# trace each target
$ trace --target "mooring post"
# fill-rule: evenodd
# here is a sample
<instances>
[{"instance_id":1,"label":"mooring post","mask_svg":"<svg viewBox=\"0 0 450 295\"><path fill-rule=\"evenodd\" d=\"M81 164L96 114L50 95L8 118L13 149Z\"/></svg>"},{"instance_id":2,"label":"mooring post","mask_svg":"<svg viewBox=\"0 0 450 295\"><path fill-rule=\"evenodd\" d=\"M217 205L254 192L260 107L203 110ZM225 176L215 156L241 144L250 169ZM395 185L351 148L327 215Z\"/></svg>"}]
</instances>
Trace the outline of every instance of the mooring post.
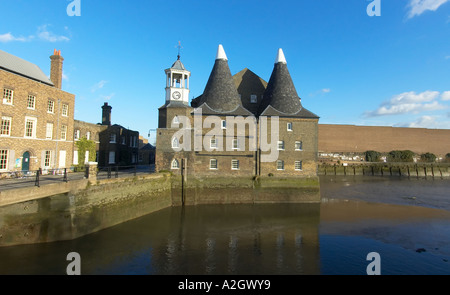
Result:
<instances>
[{"instance_id":1,"label":"mooring post","mask_svg":"<svg viewBox=\"0 0 450 295\"><path fill-rule=\"evenodd\" d=\"M186 205L185 204L185 190L184 186L185 178L185 159L182 159L181 162L181 192L182 206Z\"/></svg>"},{"instance_id":2,"label":"mooring post","mask_svg":"<svg viewBox=\"0 0 450 295\"><path fill-rule=\"evenodd\" d=\"M41 168L38 168L40 169L36 171L36 173L35 186L40 187L40 179L39 179L41 172Z\"/></svg>"},{"instance_id":3,"label":"mooring post","mask_svg":"<svg viewBox=\"0 0 450 295\"><path fill-rule=\"evenodd\" d=\"M67 173L67 168L64 168L64 174L63 181L67 183L68 182Z\"/></svg>"}]
</instances>

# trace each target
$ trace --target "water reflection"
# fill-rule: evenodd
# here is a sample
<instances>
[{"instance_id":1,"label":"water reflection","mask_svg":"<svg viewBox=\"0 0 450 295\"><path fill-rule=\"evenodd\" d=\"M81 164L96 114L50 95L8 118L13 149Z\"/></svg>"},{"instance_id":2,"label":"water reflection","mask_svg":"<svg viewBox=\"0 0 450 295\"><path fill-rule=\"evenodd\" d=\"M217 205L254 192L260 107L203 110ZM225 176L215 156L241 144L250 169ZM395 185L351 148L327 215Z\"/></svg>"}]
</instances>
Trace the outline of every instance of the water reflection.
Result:
<instances>
[{"instance_id":1,"label":"water reflection","mask_svg":"<svg viewBox=\"0 0 450 295\"><path fill-rule=\"evenodd\" d=\"M374 251L380 253L382 260L382 274L450 274L450 221L449 200L450 182L446 180L429 182L418 180L380 179L371 177L359 178L337 178L321 179L322 204L206 205L168 208L129 222L72 241L35 245L0 248L0 274L65 274L67 265L66 255L74 251L80 253L82 261L82 274L365 274L367 264L366 255ZM416 196L415 201L406 197ZM417 252L418 248L426 251Z\"/></svg>"}]
</instances>

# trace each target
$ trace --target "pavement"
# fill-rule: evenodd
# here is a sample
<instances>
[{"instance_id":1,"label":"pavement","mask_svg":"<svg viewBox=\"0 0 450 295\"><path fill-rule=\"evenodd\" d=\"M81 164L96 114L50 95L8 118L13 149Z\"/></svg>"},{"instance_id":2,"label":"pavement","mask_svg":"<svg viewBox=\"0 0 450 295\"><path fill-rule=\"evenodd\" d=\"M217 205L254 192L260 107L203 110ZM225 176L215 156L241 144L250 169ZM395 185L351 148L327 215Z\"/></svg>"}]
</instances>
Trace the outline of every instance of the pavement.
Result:
<instances>
[{"instance_id":1,"label":"pavement","mask_svg":"<svg viewBox=\"0 0 450 295\"><path fill-rule=\"evenodd\" d=\"M119 169L116 170L113 166L110 172L106 169L99 169L97 176L97 179L119 178L130 177L154 173L155 169L154 165L139 165L135 168ZM4 178L0 179L0 191L36 186L36 178L35 173L30 173L29 175L19 176L21 177ZM66 181L64 178L64 174L61 169L61 172L55 174L39 175L39 186L55 183L62 183ZM67 172L67 182L77 180L85 179L85 172Z\"/></svg>"}]
</instances>

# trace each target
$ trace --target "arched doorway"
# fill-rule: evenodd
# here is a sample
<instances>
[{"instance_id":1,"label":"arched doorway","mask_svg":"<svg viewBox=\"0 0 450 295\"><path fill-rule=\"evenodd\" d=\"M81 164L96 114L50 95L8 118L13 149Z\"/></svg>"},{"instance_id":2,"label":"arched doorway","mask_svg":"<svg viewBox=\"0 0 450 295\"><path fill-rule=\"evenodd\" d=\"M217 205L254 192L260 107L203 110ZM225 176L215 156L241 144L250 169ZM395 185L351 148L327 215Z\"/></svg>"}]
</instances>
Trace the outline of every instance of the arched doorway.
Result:
<instances>
[{"instance_id":1,"label":"arched doorway","mask_svg":"<svg viewBox=\"0 0 450 295\"><path fill-rule=\"evenodd\" d=\"M24 171L28 172L30 168L30 154L28 151L24 153L22 157L22 171Z\"/></svg>"}]
</instances>

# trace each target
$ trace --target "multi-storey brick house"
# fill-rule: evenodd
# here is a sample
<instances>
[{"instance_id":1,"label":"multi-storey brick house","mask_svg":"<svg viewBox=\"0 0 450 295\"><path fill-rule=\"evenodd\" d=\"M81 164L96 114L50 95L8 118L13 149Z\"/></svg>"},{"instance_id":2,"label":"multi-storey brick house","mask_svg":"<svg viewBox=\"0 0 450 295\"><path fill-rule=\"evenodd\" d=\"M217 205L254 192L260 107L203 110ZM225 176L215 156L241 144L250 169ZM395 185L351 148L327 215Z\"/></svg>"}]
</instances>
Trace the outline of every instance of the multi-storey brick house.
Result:
<instances>
[{"instance_id":1,"label":"multi-storey brick house","mask_svg":"<svg viewBox=\"0 0 450 295\"><path fill-rule=\"evenodd\" d=\"M190 106L188 102L190 72L186 70L179 58L167 71L166 102L159 110L159 127L157 131L156 156L156 170L171 170L175 173L185 167L187 174L201 177L228 176L253 176L308 177L317 175L318 128L319 117L303 107L288 70L283 51L279 50L272 74L268 83L246 68L233 77L230 72L227 56L220 44L217 54L216 60L203 94L192 101Z\"/></svg>"},{"instance_id":2,"label":"multi-storey brick house","mask_svg":"<svg viewBox=\"0 0 450 295\"><path fill-rule=\"evenodd\" d=\"M41 168L45 171L58 168L66 168L72 166L73 142L73 134L75 95L66 92L61 90L63 58L56 49L51 57L50 80L38 66L13 55L0 50L0 89L2 97L0 104L1 125L0 138L0 172L9 171L29 171Z\"/></svg>"},{"instance_id":3,"label":"multi-storey brick house","mask_svg":"<svg viewBox=\"0 0 450 295\"><path fill-rule=\"evenodd\" d=\"M112 107L105 102L102 108L102 123L96 124L75 120L74 135L75 139L74 156L74 165L82 164L89 161L89 154L87 151L85 155L78 155L78 149L76 143L79 139L84 138L94 141L96 145L96 157L99 167L114 166L126 166L138 164L139 146L139 132L131 130L117 124L111 125L111 113Z\"/></svg>"}]
</instances>

